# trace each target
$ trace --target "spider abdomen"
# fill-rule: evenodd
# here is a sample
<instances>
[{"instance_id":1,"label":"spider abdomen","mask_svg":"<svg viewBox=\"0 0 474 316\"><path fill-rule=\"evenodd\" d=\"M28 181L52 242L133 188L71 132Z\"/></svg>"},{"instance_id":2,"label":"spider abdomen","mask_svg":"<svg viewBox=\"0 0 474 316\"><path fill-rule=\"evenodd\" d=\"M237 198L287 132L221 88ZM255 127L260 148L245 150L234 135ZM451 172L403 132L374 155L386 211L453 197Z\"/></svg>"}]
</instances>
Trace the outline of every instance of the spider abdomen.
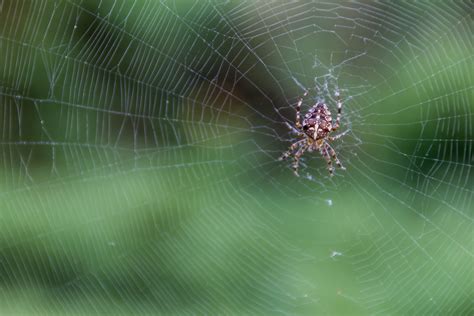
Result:
<instances>
[{"instance_id":1,"label":"spider abdomen","mask_svg":"<svg viewBox=\"0 0 474 316\"><path fill-rule=\"evenodd\" d=\"M332 120L331 113L325 103L316 103L305 115L305 117L302 123L303 126L303 130L305 130L307 135L313 139L319 139L326 138L329 133L332 129ZM316 137L314 136L316 132Z\"/></svg>"}]
</instances>

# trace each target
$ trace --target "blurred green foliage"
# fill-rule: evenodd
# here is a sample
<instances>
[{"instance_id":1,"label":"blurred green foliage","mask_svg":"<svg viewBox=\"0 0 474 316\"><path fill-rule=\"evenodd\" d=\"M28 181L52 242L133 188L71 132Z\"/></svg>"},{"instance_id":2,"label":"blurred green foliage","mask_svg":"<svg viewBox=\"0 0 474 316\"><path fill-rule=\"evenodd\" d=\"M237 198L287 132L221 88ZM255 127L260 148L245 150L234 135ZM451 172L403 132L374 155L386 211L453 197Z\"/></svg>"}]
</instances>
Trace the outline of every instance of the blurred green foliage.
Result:
<instances>
[{"instance_id":1,"label":"blurred green foliage","mask_svg":"<svg viewBox=\"0 0 474 316\"><path fill-rule=\"evenodd\" d=\"M294 4L251 2L139 1L2 1L0 12L0 107L1 135L0 186L0 314L328 314L466 314L472 311L473 204L472 149L472 17L459 1L448 13L442 3L426 11L426 3ZM348 170L329 180L322 158L307 152L305 173L310 177L294 178L289 167L275 159L290 144L283 118L294 119L292 103L301 92L291 76L308 83L327 69L337 70L337 84L345 98L343 122L351 132L335 146ZM350 60L346 52L363 52L361 58ZM322 66L349 61L340 68ZM316 56L320 64L312 68Z\"/></svg>"}]
</instances>

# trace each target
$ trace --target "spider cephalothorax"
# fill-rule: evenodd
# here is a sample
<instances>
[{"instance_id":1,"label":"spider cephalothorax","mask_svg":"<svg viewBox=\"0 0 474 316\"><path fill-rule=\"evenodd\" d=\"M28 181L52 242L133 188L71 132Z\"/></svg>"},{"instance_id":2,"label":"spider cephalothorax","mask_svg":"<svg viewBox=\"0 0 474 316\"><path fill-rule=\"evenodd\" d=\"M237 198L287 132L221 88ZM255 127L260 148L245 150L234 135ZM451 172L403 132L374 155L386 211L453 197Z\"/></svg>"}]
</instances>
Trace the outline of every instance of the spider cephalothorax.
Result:
<instances>
[{"instance_id":1,"label":"spider cephalothorax","mask_svg":"<svg viewBox=\"0 0 474 316\"><path fill-rule=\"evenodd\" d=\"M300 158L307 149L310 153L317 149L326 160L328 165L328 169L331 176L333 175L332 158L341 169L345 169L340 162L333 148L329 145L329 141L333 141L344 135L329 136L331 132L335 131L339 128L342 109L342 103L340 95L337 91L335 95L337 102L337 107L338 111L335 124L332 124L332 117L328 107L324 102L318 102L309 109L301 123L300 111L303 100L308 94L307 90L302 97L300 97L296 106L296 122L294 127L287 123L289 128L298 134L301 139L292 144L289 149L280 158L280 160L286 159L293 154L294 158L293 167L295 175L298 175L299 162Z\"/></svg>"}]
</instances>

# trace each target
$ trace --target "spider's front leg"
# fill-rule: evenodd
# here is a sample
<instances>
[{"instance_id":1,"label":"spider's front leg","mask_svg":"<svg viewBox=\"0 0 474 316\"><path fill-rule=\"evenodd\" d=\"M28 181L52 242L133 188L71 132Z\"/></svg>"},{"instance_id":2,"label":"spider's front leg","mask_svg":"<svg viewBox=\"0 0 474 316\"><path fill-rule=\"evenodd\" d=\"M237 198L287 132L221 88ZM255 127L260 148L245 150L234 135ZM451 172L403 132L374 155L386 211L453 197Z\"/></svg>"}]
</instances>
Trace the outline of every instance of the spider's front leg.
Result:
<instances>
[{"instance_id":1,"label":"spider's front leg","mask_svg":"<svg viewBox=\"0 0 474 316\"><path fill-rule=\"evenodd\" d=\"M320 151L321 154L325 159L327 163L327 168L329 172L331 177L335 174L333 174L334 168L332 167L332 163L331 158L327 150L327 147L325 146L321 146Z\"/></svg>"},{"instance_id":2,"label":"spider's front leg","mask_svg":"<svg viewBox=\"0 0 474 316\"><path fill-rule=\"evenodd\" d=\"M292 152L302 144L305 140L305 138L294 143L290 146L288 150L281 155L278 160L286 160L290 155L291 157Z\"/></svg>"},{"instance_id":3,"label":"spider's front leg","mask_svg":"<svg viewBox=\"0 0 474 316\"><path fill-rule=\"evenodd\" d=\"M327 147L327 151L331 156L334 161L335 161L337 166L343 170L347 170L346 169L342 164L338 158L336 153L334 149L326 142L325 145L326 149Z\"/></svg>"},{"instance_id":4,"label":"spider's front leg","mask_svg":"<svg viewBox=\"0 0 474 316\"><path fill-rule=\"evenodd\" d=\"M302 155L308 147L308 145L303 145L296 153L294 157L293 167L294 173L295 175L299 177L299 172L298 174L299 166L299 161Z\"/></svg>"}]
</instances>

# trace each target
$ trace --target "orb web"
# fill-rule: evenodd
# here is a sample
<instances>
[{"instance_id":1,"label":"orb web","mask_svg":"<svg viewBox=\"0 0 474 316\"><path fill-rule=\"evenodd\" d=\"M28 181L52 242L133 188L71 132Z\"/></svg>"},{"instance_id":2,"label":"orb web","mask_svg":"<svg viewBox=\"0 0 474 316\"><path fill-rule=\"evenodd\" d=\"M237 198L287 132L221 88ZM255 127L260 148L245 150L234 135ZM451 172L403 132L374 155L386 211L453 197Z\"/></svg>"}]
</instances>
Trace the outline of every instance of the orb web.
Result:
<instances>
[{"instance_id":1,"label":"orb web","mask_svg":"<svg viewBox=\"0 0 474 316\"><path fill-rule=\"evenodd\" d=\"M415 3L219 1L4 1L0 3L0 197L2 225L1 308L5 311L98 313L112 310L123 313L252 313L473 314L473 124L473 21L471 1L432 4L428 0ZM340 131L345 135L331 144L347 170L336 169L334 178L329 177L323 157L315 152L302 155L299 178L292 175L291 164L277 159L297 137L286 126L294 124L297 99L309 88L311 92L302 104L303 113L321 99L336 113L336 92L341 94L343 109Z\"/></svg>"}]
</instances>

